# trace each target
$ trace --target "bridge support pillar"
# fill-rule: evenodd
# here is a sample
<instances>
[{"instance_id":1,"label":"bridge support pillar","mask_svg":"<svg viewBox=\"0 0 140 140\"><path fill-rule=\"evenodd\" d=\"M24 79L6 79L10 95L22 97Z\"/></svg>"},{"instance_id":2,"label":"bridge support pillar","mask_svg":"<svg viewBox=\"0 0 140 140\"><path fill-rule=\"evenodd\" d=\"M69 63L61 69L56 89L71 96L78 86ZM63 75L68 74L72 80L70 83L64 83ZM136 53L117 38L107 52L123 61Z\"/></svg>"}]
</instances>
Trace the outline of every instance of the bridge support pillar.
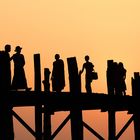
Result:
<instances>
[{"instance_id":1,"label":"bridge support pillar","mask_svg":"<svg viewBox=\"0 0 140 140\"><path fill-rule=\"evenodd\" d=\"M136 110L134 112L134 126L135 140L140 140L140 112L139 105L136 105ZM140 95L140 77L139 72L135 72L134 74L134 78L132 78L132 95L138 97L139 99Z\"/></svg>"},{"instance_id":2,"label":"bridge support pillar","mask_svg":"<svg viewBox=\"0 0 140 140\"><path fill-rule=\"evenodd\" d=\"M83 127L82 114L82 110L77 106L73 107L71 108L74 108L70 111L71 121L71 128L72 136L72 140L83 140ZM81 81L80 77L78 73L78 69L76 59L77 58L73 57L67 59L68 63L69 76L70 86L70 92L73 94L75 94L75 96L81 93Z\"/></svg>"},{"instance_id":3,"label":"bridge support pillar","mask_svg":"<svg viewBox=\"0 0 140 140\"><path fill-rule=\"evenodd\" d=\"M35 82L34 80L35 84L35 88L36 94L40 94L41 92L41 73L40 58L40 54L35 54L34 57L34 64L35 78ZM36 136L36 140L42 140L42 105L36 105L35 108L35 128Z\"/></svg>"}]
</instances>

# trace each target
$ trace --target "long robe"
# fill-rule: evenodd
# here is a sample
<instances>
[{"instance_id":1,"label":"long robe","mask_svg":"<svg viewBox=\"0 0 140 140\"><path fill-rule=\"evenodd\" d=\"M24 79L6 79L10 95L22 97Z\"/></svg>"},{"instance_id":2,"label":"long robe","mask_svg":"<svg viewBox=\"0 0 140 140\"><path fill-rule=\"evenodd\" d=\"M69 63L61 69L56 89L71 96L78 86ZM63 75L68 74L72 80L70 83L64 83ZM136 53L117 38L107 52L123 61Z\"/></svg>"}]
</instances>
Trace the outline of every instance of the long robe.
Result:
<instances>
[{"instance_id":1,"label":"long robe","mask_svg":"<svg viewBox=\"0 0 140 140\"><path fill-rule=\"evenodd\" d=\"M62 91L60 90L64 89L65 85L65 80L64 69L64 65L63 60L59 59L54 62L53 63L52 79L52 90L55 91Z\"/></svg>"},{"instance_id":2,"label":"long robe","mask_svg":"<svg viewBox=\"0 0 140 140\"><path fill-rule=\"evenodd\" d=\"M14 74L12 84L12 89L26 89L27 87L27 81L26 80L24 68L25 62L24 56L21 54L17 54L17 53L13 55L12 58L14 62Z\"/></svg>"}]
</instances>

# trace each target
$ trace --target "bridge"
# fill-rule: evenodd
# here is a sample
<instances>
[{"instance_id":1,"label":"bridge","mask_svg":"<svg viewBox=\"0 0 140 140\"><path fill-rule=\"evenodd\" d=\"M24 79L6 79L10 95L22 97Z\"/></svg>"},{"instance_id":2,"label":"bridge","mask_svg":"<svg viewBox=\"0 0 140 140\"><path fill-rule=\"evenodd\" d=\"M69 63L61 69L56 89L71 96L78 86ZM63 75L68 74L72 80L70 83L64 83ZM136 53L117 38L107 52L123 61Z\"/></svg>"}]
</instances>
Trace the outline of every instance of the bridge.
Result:
<instances>
[{"instance_id":1,"label":"bridge","mask_svg":"<svg viewBox=\"0 0 140 140\"><path fill-rule=\"evenodd\" d=\"M79 74L75 57L69 58L68 59L69 78L70 84L70 92L60 92L62 93L51 92L49 88L49 73L48 68L45 68L44 73L44 82L43 80L44 87L44 91L41 91L41 76L40 57L39 53L34 55L35 72L35 91L1 91L2 97L0 100L0 113L1 115L0 122L2 125L0 127L0 140L14 140L13 129L13 116L34 136L36 140L53 140L62 129L69 120L71 121L71 140L83 140L83 126L100 140L104 140L106 139L102 136L86 123L82 120L82 110L101 110L101 112L108 112L108 140L118 140L132 122L134 122L134 128L135 140L140 140L140 132L139 134L140 126L140 104L139 100L140 95L139 94L140 90L139 86L140 82L140 77L138 72L134 72L134 78L132 78L132 96L128 96L116 95L114 94L114 90L110 83L108 76L109 71L107 71L108 94L102 93L93 93L89 94L81 92L81 82ZM15 112L13 110L14 107L22 107L25 106L30 106L35 107L35 131ZM70 111L70 113L59 126L53 134L51 128L51 116L56 114L54 113L60 111ZM116 135L116 118L115 113L120 111L128 111L128 114L132 114L132 117L126 123L122 128ZM8 123L8 126L4 125Z\"/></svg>"}]
</instances>

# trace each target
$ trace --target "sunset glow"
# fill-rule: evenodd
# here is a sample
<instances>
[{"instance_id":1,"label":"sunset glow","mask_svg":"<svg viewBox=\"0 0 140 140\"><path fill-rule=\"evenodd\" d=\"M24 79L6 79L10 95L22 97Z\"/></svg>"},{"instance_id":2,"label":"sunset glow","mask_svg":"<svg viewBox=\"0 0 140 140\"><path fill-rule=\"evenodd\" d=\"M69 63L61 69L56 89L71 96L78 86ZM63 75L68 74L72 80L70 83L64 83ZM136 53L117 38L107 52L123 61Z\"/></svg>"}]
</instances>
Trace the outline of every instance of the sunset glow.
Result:
<instances>
[{"instance_id":1,"label":"sunset glow","mask_svg":"<svg viewBox=\"0 0 140 140\"><path fill-rule=\"evenodd\" d=\"M131 78L134 72L139 72L140 70L139 56L140 48L140 40L139 42L140 34L140 0L119 0L115 1L109 0L62 0L25 0L21 1L17 0L12 1L6 0L1 0L0 3L0 49L3 50L5 44L9 43L12 47L11 55L13 54L16 46L19 45L23 48L21 52L25 55L26 63L25 68L29 86L34 90L33 54L40 53L41 57L42 79L43 81L43 70L46 66L52 71L52 64L54 60L54 54L59 53L65 64L66 84L64 91L69 91L68 73L67 66L67 58L69 57L76 56L79 70L81 69L84 62L84 56L89 55L91 60L95 66L95 70L98 72L99 78L97 81L93 81L92 86L93 92L102 93L107 93L106 74L107 64L107 60L112 59L117 62L123 62L124 66L127 70L127 76L126 80L127 88L127 95L131 95ZM94 125L94 127L98 129L105 138L107 138L107 114L93 111L85 112L85 119L90 122L88 123L94 124L94 119L103 124L105 124L100 131L100 124ZM124 140L128 139L133 140L133 130L131 127L129 134L128 132L119 140ZM129 117L125 111L124 115L118 114L117 116L118 120L118 124L121 124L121 120L127 121ZM21 115L24 114L29 119L32 111L27 110L17 109ZM19 140L19 138L26 131L22 129L15 133L16 137L15 140ZM82 91L85 91L84 74L82 76ZM27 133L26 140L33 140L34 138ZM57 115L59 121L61 116L66 115L62 113ZM63 135L70 135L68 131L65 131ZM61 140L62 136L58 136L55 140ZM91 140L93 137L89 135L87 140ZM71 130L68 126L66 130Z\"/></svg>"}]
</instances>

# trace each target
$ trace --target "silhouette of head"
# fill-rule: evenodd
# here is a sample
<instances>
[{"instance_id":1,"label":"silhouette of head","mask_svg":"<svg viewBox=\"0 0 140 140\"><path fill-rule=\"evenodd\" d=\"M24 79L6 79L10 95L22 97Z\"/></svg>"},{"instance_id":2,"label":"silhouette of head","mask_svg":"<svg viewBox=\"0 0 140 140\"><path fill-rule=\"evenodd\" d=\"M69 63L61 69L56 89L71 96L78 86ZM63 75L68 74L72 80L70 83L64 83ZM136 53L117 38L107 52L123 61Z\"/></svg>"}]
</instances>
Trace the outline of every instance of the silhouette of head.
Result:
<instances>
[{"instance_id":1,"label":"silhouette of head","mask_svg":"<svg viewBox=\"0 0 140 140\"><path fill-rule=\"evenodd\" d=\"M7 44L6 46L5 44L5 52L10 52L11 50L11 45Z\"/></svg>"},{"instance_id":2,"label":"silhouette of head","mask_svg":"<svg viewBox=\"0 0 140 140\"><path fill-rule=\"evenodd\" d=\"M120 61L118 65L120 66L118 67L123 67L123 63L121 62Z\"/></svg>"},{"instance_id":3,"label":"silhouette of head","mask_svg":"<svg viewBox=\"0 0 140 140\"><path fill-rule=\"evenodd\" d=\"M57 61L60 57L60 55L59 54L55 54L55 58Z\"/></svg>"},{"instance_id":4,"label":"silhouette of head","mask_svg":"<svg viewBox=\"0 0 140 140\"><path fill-rule=\"evenodd\" d=\"M89 56L87 54L85 57L85 61L89 61Z\"/></svg>"},{"instance_id":5,"label":"silhouette of head","mask_svg":"<svg viewBox=\"0 0 140 140\"><path fill-rule=\"evenodd\" d=\"M20 46L16 46L15 51L16 52L21 52L21 48L22 49Z\"/></svg>"}]
</instances>

